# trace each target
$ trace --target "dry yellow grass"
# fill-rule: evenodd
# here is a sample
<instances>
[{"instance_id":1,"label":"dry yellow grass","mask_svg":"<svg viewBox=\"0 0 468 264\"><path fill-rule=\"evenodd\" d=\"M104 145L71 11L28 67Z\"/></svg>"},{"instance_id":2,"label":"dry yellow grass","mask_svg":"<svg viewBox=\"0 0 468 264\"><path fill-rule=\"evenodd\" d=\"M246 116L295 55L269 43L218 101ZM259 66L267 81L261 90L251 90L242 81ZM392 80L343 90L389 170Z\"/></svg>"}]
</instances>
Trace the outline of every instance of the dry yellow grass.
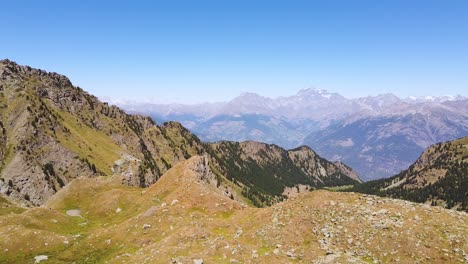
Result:
<instances>
[{"instance_id":1,"label":"dry yellow grass","mask_svg":"<svg viewBox=\"0 0 468 264\"><path fill-rule=\"evenodd\" d=\"M206 184L196 170L198 156L177 165L166 173L157 183L146 189L122 186L119 178L77 179L56 194L44 207L31 209L20 214L12 213L0 217L0 263L34 263L35 255L48 255L48 260L42 263L171 263L175 262L192 263L194 259L203 259L205 263L308 263L434 263L454 263L467 261L468 245L468 216L464 213L402 201L350 193L338 193L326 191L314 191L268 208L254 208L246 206L217 193L214 186ZM80 209L82 217L67 216L66 211L72 209Z\"/></svg>"}]
</instances>

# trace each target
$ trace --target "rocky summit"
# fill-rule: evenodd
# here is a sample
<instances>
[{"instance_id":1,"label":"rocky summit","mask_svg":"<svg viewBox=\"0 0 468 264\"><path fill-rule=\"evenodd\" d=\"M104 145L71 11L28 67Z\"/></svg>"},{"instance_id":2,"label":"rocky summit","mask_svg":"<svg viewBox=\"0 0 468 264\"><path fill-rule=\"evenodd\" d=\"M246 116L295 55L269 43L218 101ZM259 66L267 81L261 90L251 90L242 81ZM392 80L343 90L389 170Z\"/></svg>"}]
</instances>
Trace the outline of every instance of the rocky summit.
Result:
<instances>
[{"instance_id":1,"label":"rocky summit","mask_svg":"<svg viewBox=\"0 0 468 264\"><path fill-rule=\"evenodd\" d=\"M468 217L466 213L403 201L362 194L332 192L321 190L300 194L296 197L267 208L254 208L225 196L216 186L205 157L195 156L176 165L168 171L154 184L147 188L126 186L121 184L121 176L91 178L83 176L76 179L52 196L44 206L23 211L6 202L2 202L0 221L0 263L32 263L39 258L46 259L45 263L289 263L461 263L468 261Z\"/></svg>"}]
</instances>

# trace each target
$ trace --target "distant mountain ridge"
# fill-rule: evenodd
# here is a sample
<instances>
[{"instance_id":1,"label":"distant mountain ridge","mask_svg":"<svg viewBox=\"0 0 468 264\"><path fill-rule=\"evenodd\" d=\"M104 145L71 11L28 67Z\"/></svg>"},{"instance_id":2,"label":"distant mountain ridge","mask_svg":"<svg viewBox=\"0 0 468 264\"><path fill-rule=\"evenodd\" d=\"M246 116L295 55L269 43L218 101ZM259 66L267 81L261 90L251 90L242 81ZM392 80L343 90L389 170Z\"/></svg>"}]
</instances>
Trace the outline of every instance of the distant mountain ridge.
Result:
<instances>
[{"instance_id":1,"label":"distant mountain ridge","mask_svg":"<svg viewBox=\"0 0 468 264\"><path fill-rule=\"evenodd\" d=\"M189 115L202 116L206 119L221 115L236 115L248 114L271 115L280 118L289 118L293 119L300 118L311 119L323 121L334 119L344 116L350 116L358 114L365 115L392 115L399 114L403 112L416 111L425 105L431 105L438 104L443 105L447 102L460 101L466 101L468 98L460 95L452 96L433 96L401 98L393 94L385 94L349 99L337 93L331 93L325 90L308 88L300 90L296 95L273 98L265 97L252 92L244 93L230 101L224 102L193 104L162 104L124 100L109 101L118 105L129 111L136 112L150 112L160 116L177 115Z\"/></svg>"},{"instance_id":2,"label":"distant mountain ridge","mask_svg":"<svg viewBox=\"0 0 468 264\"><path fill-rule=\"evenodd\" d=\"M129 112L149 114L157 121L177 120L205 141L233 140L237 141L252 140L277 144L288 149L303 145L309 146L327 159L342 161L354 168L364 180L368 180L391 176L408 167L426 147L438 142L451 140L468 135L468 99L463 96L416 97L400 98L392 94L387 94L350 99L335 93L330 93L325 90L303 89L295 95L286 97L270 98L251 93L246 93L228 102L224 102L194 105L159 105L122 102L118 104Z\"/></svg>"},{"instance_id":3,"label":"distant mountain ridge","mask_svg":"<svg viewBox=\"0 0 468 264\"><path fill-rule=\"evenodd\" d=\"M427 114L417 113L398 116L387 116L363 118L353 121L338 123L316 132L311 133L303 142L315 149L322 155L333 160L342 160L359 172L365 180L380 178L380 175L393 175L410 166L423 150L434 143L462 137L468 135L468 118L448 111L435 111Z\"/></svg>"}]
</instances>

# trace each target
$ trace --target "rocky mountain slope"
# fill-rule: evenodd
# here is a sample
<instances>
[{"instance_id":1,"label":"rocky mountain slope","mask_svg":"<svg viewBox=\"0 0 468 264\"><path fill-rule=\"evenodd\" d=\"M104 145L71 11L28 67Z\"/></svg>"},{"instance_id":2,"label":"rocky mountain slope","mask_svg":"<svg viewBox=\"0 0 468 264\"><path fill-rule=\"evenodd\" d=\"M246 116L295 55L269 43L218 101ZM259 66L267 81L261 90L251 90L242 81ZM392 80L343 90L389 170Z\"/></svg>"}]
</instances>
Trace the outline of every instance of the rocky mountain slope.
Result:
<instances>
[{"instance_id":1,"label":"rocky mountain slope","mask_svg":"<svg viewBox=\"0 0 468 264\"><path fill-rule=\"evenodd\" d=\"M351 165L366 180L388 177L401 171L414 162L424 149L434 143L451 140L468 135L468 98L460 96L451 97L447 96L403 99L391 94L349 99L337 94L321 90L305 89L292 96L273 99L250 93L244 94L228 102L187 106L181 105L157 105L119 102L121 106L128 111L148 114L157 120L175 120L180 121L205 141L231 140L241 141L254 140L276 144L290 149L304 144L316 150L321 155L328 159L339 160Z\"/></svg>"},{"instance_id":2,"label":"rocky mountain slope","mask_svg":"<svg viewBox=\"0 0 468 264\"><path fill-rule=\"evenodd\" d=\"M426 203L434 205L441 205L448 208L454 208L460 210L468 211L468 136L457 140L436 144L425 150L415 163L411 165L408 169L390 178L381 180L367 182L360 185L356 186L351 190L362 192Z\"/></svg>"},{"instance_id":3,"label":"rocky mountain slope","mask_svg":"<svg viewBox=\"0 0 468 264\"><path fill-rule=\"evenodd\" d=\"M153 183L172 165L191 156L202 153L203 146L196 137L177 123L167 123L158 127L150 118L136 115L128 115L116 107L102 103L95 97L72 85L66 77L61 75L18 65L5 59L0 64L0 121L2 133L0 179L2 193L13 198L27 200L36 205L44 203L52 194L78 176L112 175L116 173L125 175L124 182L131 185L148 186Z\"/></svg>"},{"instance_id":4,"label":"rocky mountain slope","mask_svg":"<svg viewBox=\"0 0 468 264\"><path fill-rule=\"evenodd\" d=\"M58 192L42 207L32 208L22 212L10 204L3 204L0 210L0 262L5 263L230 263L460 263L468 261L468 217L466 213L397 200L353 193L340 193L324 191L313 191L268 208L252 208L222 195L212 181L212 175L204 157L194 157L179 163L168 171L154 184L146 189L121 185L121 177L79 177Z\"/></svg>"},{"instance_id":5,"label":"rocky mountain slope","mask_svg":"<svg viewBox=\"0 0 468 264\"><path fill-rule=\"evenodd\" d=\"M254 186L255 178L241 178L218 158L224 156L223 149L216 150L213 146L204 143L177 122L167 122L158 126L150 118L139 115L128 115L118 108L101 102L97 98L74 86L66 76L18 65L8 60L2 60L0 67L0 193L16 201L34 205L41 205L57 191L79 176L94 177L100 175L124 175L122 182L128 185L146 187L156 182L163 173L179 162L195 155L207 155L211 162L221 188L225 188L228 195L241 199L243 193L248 193ZM307 174L303 173L286 181L290 176L279 172L267 175L268 166L261 165L262 159L251 156L247 161L255 165L257 170L279 188L293 187L306 182L315 187L323 186L320 181L313 185L309 178L322 177L338 181L326 181L333 185L350 182L342 179L350 172L336 173L333 163L325 174L320 171L312 171ZM258 186L258 191L265 200L260 202L255 194L249 195L258 206L265 205L282 199L282 192L273 192L266 187ZM283 162L275 160L278 166L286 165L288 170L295 166L290 161ZM325 160L320 163L328 166Z\"/></svg>"},{"instance_id":6,"label":"rocky mountain slope","mask_svg":"<svg viewBox=\"0 0 468 264\"><path fill-rule=\"evenodd\" d=\"M227 175L229 181L233 183L236 188L256 206L270 205L285 198L291 194L291 188L285 188L285 186L295 189L293 193L307 191L314 188L355 184L361 181L349 167L330 162L320 157L308 147L304 146L299 148L287 151L275 145L249 141L240 143L224 141L210 144L209 154L213 159L213 170L220 175Z\"/></svg>"}]
</instances>

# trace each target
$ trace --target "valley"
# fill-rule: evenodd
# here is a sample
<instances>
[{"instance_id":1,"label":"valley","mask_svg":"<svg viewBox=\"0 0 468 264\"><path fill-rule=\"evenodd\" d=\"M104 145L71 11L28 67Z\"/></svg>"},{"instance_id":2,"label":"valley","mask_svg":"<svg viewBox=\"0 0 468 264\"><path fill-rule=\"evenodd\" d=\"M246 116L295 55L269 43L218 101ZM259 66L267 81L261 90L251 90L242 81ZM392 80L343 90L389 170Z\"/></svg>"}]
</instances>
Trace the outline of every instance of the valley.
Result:
<instances>
[{"instance_id":1,"label":"valley","mask_svg":"<svg viewBox=\"0 0 468 264\"><path fill-rule=\"evenodd\" d=\"M252 140L276 144L285 148L293 148L303 145L311 147L320 155L332 161L341 161L351 166L364 181L390 177L405 169L414 162L424 149L435 143L456 139L468 135L468 98L461 96L450 96L419 98L415 97L403 98L388 94L349 99L338 94L316 89L303 89L295 95L275 98L264 97L253 93L246 93L227 102L210 103L193 105L169 104L165 105L127 101L118 101L118 105L127 111L149 115L158 121L175 120L180 122L205 141L210 142L221 140L243 141Z\"/></svg>"}]
</instances>

